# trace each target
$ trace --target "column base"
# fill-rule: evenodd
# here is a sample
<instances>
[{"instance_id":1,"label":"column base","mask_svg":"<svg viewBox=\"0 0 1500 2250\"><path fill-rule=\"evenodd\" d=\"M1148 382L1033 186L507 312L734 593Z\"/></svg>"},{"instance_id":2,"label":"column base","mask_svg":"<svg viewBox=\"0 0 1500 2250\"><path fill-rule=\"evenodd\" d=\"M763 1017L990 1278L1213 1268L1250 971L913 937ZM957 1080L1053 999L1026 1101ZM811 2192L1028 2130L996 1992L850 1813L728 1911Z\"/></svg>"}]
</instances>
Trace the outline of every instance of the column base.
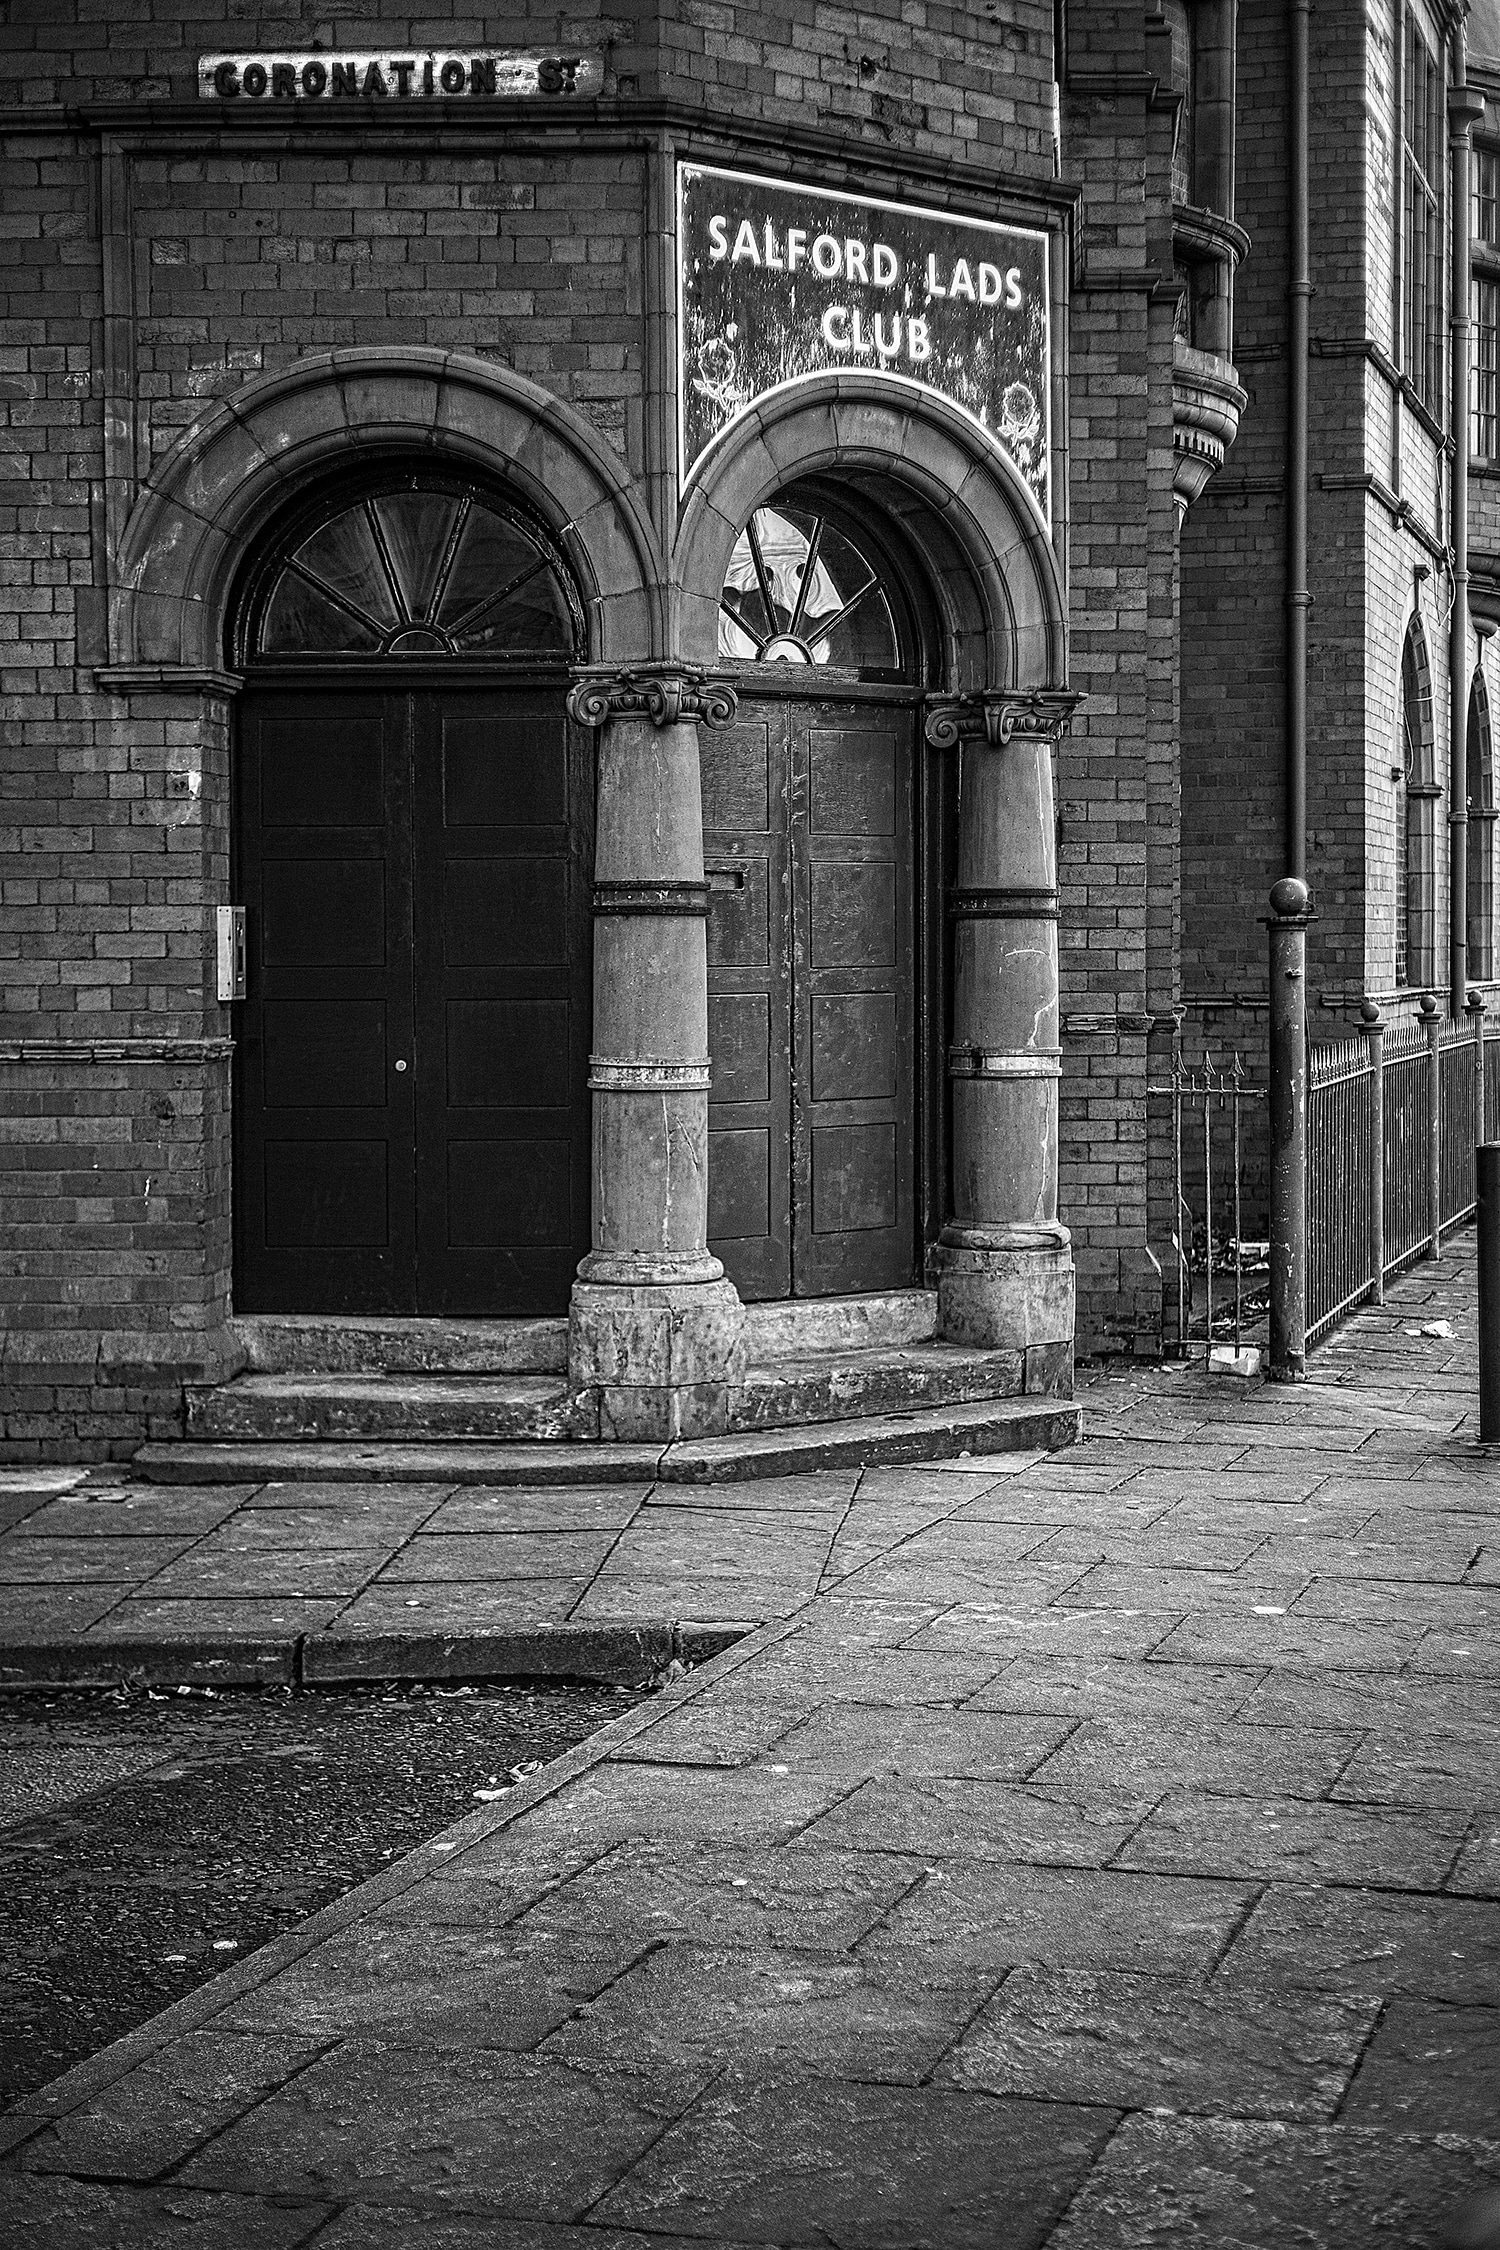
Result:
<instances>
[{"instance_id":1,"label":"column base","mask_svg":"<svg viewBox=\"0 0 1500 2250\"><path fill-rule=\"evenodd\" d=\"M728 1426L729 1394L743 1384L747 1360L743 1305L729 1280L612 1284L581 1279L573 1286L569 1316L569 1377L573 1390L593 1390L599 1401L601 1438L625 1442L664 1442L722 1434Z\"/></svg>"},{"instance_id":2,"label":"column base","mask_svg":"<svg viewBox=\"0 0 1500 2250\"><path fill-rule=\"evenodd\" d=\"M939 1335L946 1341L985 1348L1017 1350L1023 1357L1023 1390L1030 1394L1072 1396L1075 1305L1075 1277L1069 1236L1064 1228L1040 1227L1021 1229L949 1228L934 1253L939 1303Z\"/></svg>"}]
</instances>

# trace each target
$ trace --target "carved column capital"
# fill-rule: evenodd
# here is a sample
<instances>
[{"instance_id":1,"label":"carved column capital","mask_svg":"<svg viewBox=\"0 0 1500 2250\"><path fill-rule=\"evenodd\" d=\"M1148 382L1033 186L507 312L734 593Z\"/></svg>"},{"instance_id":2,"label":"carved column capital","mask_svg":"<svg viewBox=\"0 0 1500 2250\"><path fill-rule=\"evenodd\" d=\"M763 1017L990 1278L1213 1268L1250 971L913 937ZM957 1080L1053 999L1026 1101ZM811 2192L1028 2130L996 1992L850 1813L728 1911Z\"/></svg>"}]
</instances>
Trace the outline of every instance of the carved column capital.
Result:
<instances>
[{"instance_id":1,"label":"carved column capital","mask_svg":"<svg viewBox=\"0 0 1500 2250\"><path fill-rule=\"evenodd\" d=\"M1072 716L1084 699L1078 692L1061 689L1003 691L986 689L977 694L931 696L927 700L924 730L927 741L935 747L950 748L964 740L983 741L993 748L1003 748L1014 739L1054 741L1070 729Z\"/></svg>"},{"instance_id":2,"label":"carved column capital","mask_svg":"<svg viewBox=\"0 0 1500 2250\"><path fill-rule=\"evenodd\" d=\"M648 717L657 728L690 720L716 728L731 723L737 707L736 689L699 669L680 665L654 665L635 668L599 667L579 675L567 696L567 710L575 722L595 729L621 717Z\"/></svg>"}]
</instances>

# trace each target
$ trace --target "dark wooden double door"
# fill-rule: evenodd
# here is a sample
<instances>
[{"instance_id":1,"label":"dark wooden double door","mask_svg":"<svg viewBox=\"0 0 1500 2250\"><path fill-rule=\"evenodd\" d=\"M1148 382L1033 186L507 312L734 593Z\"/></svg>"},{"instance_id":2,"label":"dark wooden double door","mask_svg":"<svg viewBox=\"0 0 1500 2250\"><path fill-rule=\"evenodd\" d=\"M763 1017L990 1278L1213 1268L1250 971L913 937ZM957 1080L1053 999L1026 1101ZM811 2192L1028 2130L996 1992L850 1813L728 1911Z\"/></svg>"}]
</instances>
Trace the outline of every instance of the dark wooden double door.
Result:
<instances>
[{"instance_id":1,"label":"dark wooden double door","mask_svg":"<svg viewBox=\"0 0 1500 2250\"><path fill-rule=\"evenodd\" d=\"M710 1241L744 1298L760 1300L906 1287L917 1279L916 1053L914 931L913 713L908 707L792 700L743 703L734 728L700 734L706 863L709 883Z\"/></svg>"},{"instance_id":2,"label":"dark wooden double door","mask_svg":"<svg viewBox=\"0 0 1500 2250\"><path fill-rule=\"evenodd\" d=\"M237 1015L234 1301L244 1311L496 1314L562 1310L589 1233L587 1054L590 1016L591 781L586 748L565 720L562 688L422 688L251 687L242 701L237 781L237 894L247 910L248 995Z\"/></svg>"}]
</instances>

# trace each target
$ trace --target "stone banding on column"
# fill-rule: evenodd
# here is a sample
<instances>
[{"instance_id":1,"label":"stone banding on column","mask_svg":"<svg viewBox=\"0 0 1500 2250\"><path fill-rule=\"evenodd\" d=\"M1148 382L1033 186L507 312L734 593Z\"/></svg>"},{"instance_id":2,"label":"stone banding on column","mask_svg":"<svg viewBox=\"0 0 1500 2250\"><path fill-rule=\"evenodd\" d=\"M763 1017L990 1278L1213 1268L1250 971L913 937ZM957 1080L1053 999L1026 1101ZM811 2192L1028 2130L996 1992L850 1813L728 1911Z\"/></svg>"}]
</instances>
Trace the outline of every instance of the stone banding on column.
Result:
<instances>
[{"instance_id":1,"label":"stone banding on column","mask_svg":"<svg viewBox=\"0 0 1500 2250\"><path fill-rule=\"evenodd\" d=\"M1059 912L1058 894L1055 889L1018 887L1014 890L972 889L950 893L947 912L955 919L1034 919L1057 920Z\"/></svg>"},{"instance_id":2,"label":"stone banding on column","mask_svg":"<svg viewBox=\"0 0 1500 2250\"><path fill-rule=\"evenodd\" d=\"M593 910L596 915L616 914L687 915L706 917L709 912L709 882L678 881L669 883L643 884L622 882L596 883L593 896Z\"/></svg>"},{"instance_id":3,"label":"stone banding on column","mask_svg":"<svg viewBox=\"0 0 1500 2250\"><path fill-rule=\"evenodd\" d=\"M1000 1079L1057 1078L1061 1076L1060 1050L989 1050L968 1046L956 1046L949 1049L948 1062L949 1077L955 1079Z\"/></svg>"},{"instance_id":4,"label":"stone banding on column","mask_svg":"<svg viewBox=\"0 0 1500 2250\"><path fill-rule=\"evenodd\" d=\"M626 1060L590 1055L588 1085L592 1090L664 1091L685 1090L708 1091L711 1079L710 1060L671 1061L654 1058Z\"/></svg>"}]
</instances>

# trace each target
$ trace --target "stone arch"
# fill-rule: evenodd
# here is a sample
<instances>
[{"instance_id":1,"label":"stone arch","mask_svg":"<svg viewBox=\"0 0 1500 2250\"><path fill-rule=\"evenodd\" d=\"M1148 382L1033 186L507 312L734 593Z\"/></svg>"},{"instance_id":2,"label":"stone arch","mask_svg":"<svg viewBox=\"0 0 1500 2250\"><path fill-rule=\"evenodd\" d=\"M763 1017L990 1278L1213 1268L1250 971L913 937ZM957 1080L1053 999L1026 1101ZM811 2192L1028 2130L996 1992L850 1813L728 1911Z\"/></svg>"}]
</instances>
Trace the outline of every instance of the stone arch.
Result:
<instances>
[{"instance_id":1,"label":"stone arch","mask_svg":"<svg viewBox=\"0 0 1500 2250\"><path fill-rule=\"evenodd\" d=\"M577 411L526 379L488 361L426 347L400 347L313 354L222 399L190 428L153 471L126 524L117 560L111 622L112 657L117 664L220 669L232 586L249 547L266 524L318 474L352 458L416 452L481 469L507 483L555 534L575 574L586 613L589 658L596 662L649 660L665 651L664 572L655 533L622 464Z\"/></svg>"},{"instance_id":2,"label":"stone arch","mask_svg":"<svg viewBox=\"0 0 1500 2250\"><path fill-rule=\"evenodd\" d=\"M1061 688L1066 681L1066 615L1061 580L1046 524L1014 465L978 424L950 402L908 378L826 373L796 380L758 403L715 442L686 487L671 569L678 653L689 662L712 666L718 659L718 598L735 541L752 511L797 478L815 474L848 479L890 511L926 568L945 640L943 686L951 690Z\"/></svg>"}]
</instances>

